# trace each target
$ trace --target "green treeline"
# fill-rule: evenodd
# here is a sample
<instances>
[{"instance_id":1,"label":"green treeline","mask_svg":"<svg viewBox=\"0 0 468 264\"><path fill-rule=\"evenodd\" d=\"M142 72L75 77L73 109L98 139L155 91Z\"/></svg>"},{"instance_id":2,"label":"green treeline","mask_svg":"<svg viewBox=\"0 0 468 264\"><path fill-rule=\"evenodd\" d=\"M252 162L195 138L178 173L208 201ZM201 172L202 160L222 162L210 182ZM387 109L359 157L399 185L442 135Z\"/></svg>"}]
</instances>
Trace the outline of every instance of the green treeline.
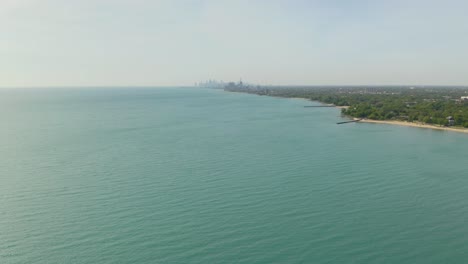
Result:
<instances>
[{"instance_id":1,"label":"green treeline","mask_svg":"<svg viewBox=\"0 0 468 264\"><path fill-rule=\"evenodd\" d=\"M449 125L448 118L450 115L453 119L453 125L458 126L468 127L468 101L464 101L460 99L463 96L468 96L468 87L419 87L415 88L401 87L276 87L246 86L230 84L224 88L228 91L252 93L254 94L283 97L296 97L308 99L338 106L350 106L346 109L342 109L343 114L358 118L365 118L377 120L400 120L412 122L421 122L429 124L442 125Z\"/></svg>"}]
</instances>

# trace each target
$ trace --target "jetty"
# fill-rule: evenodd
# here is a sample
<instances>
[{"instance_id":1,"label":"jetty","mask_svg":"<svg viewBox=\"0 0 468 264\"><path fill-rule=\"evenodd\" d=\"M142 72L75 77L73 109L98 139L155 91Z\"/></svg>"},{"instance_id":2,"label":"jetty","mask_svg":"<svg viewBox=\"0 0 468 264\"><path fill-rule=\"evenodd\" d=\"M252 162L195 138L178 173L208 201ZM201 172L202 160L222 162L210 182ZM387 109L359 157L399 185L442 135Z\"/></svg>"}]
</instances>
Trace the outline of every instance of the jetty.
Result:
<instances>
[{"instance_id":1,"label":"jetty","mask_svg":"<svg viewBox=\"0 0 468 264\"><path fill-rule=\"evenodd\" d=\"M305 108L314 107L337 107L334 105L320 105L316 106L304 106Z\"/></svg>"},{"instance_id":2,"label":"jetty","mask_svg":"<svg viewBox=\"0 0 468 264\"><path fill-rule=\"evenodd\" d=\"M361 121L363 119L357 119L353 120L340 122L335 123L337 124L341 124L352 123Z\"/></svg>"}]
</instances>

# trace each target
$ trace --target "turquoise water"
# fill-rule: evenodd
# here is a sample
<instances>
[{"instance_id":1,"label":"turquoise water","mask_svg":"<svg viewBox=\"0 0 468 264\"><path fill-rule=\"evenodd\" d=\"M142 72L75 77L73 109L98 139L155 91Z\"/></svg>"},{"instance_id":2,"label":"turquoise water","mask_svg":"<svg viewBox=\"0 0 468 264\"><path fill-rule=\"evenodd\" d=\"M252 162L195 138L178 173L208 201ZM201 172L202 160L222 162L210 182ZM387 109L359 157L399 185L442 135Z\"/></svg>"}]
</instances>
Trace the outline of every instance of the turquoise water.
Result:
<instances>
[{"instance_id":1,"label":"turquoise water","mask_svg":"<svg viewBox=\"0 0 468 264\"><path fill-rule=\"evenodd\" d=\"M468 263L468 135L434 130L370 124L335 125L342 120L338 108L302 108L307 102L301 100L273 98L211 90L180 88L88 89L3 89L0 93L0 263L357 263Z\"/></svg>"}]
</instances>

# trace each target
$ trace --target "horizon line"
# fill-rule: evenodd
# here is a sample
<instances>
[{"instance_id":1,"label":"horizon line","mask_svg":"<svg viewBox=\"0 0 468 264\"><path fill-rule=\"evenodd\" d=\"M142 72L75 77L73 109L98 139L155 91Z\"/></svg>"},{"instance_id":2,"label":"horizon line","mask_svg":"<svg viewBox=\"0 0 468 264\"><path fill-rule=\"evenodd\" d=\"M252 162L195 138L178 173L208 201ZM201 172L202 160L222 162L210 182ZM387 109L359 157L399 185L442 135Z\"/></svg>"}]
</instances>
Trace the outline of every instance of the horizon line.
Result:
<instances>
[{"instance_id":1,"label":"horizon line","mask_svg":"<svg viewBox=\"0 0 468 264\"><path fill-rule=\"evenodd\" d=\"M53 85L47 86L41 85L39 86L0 86L0 89L27 89L54 88L58 88L62 89L69 88L102 88L106 89L111 88L211 88L209 87L200 86L194 85ZM374 86L379 87L399 87L403 86L414 87L464 87L468 88L468 84L401 84L255 84L253 83L249 85L256 86L279 87L336 87L340 86L347 87L355 87L359 86L366 87Z\"/></svg>"}]
</instances>

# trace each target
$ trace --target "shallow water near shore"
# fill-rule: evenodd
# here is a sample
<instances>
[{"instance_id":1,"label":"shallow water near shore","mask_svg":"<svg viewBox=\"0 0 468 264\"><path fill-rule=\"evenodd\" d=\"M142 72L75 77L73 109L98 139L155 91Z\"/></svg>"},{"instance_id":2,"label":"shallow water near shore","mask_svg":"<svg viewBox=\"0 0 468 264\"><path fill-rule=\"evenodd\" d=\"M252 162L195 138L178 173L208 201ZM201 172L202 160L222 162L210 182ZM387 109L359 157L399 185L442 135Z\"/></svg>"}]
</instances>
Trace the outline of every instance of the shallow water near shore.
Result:
<instances>
[{"instance_id":1,"label":"shallow water near shore","mask_svg":"<svg viewBox=\"0 0 468 264\"><path fill-rule=\"evenodd\" d=\"M357 263L468 263L468 154L468 135L454 132L375 124L335 124L344 120L338 108L303 108L311 102L194 88L76 88L72 89L0 89L0 263Z\"/></svg>"}]
</instances>

